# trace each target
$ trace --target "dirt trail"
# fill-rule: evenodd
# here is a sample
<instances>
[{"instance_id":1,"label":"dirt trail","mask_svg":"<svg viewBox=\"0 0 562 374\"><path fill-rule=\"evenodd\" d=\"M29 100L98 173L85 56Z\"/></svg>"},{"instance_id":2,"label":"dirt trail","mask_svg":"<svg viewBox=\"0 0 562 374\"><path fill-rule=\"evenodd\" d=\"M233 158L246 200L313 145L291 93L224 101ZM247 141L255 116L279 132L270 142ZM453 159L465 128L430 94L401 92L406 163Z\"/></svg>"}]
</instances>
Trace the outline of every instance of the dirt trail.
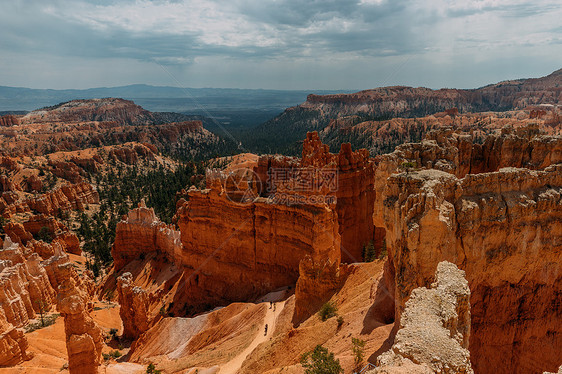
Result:
<instances>
[{"instance_id":1,"label":"dirt trail","mask_svg":"<svg viewBox=\"0 0 562 374\"><path fill-rule=\"evenodd\" d=\"M241 367L244 361L253 351L261 343L271 338L275 330L276 319L283 309L285 305L285 301L273 303L274 307L267 309L267 312L261 327L258 331L257 335L249 346L237 356L227 363L221 366L219 374L235 374ZM265 327L266 323L268 327L267 335L264 335Z\"/></svg>"}]
</instances>

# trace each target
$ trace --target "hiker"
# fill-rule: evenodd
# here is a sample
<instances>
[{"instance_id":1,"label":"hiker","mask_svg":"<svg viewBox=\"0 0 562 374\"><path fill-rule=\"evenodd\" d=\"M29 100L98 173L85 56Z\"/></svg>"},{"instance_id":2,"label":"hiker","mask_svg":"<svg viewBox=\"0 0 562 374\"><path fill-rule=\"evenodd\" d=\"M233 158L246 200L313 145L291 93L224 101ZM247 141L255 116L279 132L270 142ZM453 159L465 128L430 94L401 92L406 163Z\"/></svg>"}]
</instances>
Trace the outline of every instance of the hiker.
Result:
<instances>
[{"instance_id":1,"label":"hiker","mask_svg":"<svg viewBox=\"0 0 562 374\"><path fill-rule=\"evenodd\" d=\"M275 312L276 308L276 304L273 304L273 312Z\"/></svg>"},{"instance_id":2,"label":"hiker","mask_svg":"<svg viewBox=\"0 0 562 374\"><path fill-rule=\"evenodd\" d=\"M272 302L270 300L270 305L269 309L273 308L272 307Z\"/></svg>"},{"instance_id":3,"label":"hiker","mask_svg":"<svg viewBox=\"0 0 562 374\"><path fill-rule=\"evenodd\" d=\"M268 335L267 334L268 328L268 324L265 324L265 329L264 336Z\"/></svg>"}]
</instances>

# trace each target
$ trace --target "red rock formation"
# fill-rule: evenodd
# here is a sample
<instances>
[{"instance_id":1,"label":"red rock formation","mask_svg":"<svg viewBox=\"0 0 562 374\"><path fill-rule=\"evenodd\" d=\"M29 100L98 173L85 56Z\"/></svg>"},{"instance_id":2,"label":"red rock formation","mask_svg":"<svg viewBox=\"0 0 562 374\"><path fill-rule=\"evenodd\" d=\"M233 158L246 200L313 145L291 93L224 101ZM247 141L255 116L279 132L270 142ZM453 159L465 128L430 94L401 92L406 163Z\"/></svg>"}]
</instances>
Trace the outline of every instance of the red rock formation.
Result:
<instances>
[{"instance_id":1,"label":"red rock formation","mask_svg":"<svg viewBox=\"0 0 562 374\"><path fill-rule=\"evenodd\" d=\"M27 179L26 183L27 191L32 192L40 192L43 188L43 183L41 179L39 179L36 175L32 175Z\"/></svg>"},{"instance_id":2,"label":"red rock formation","mask_svg":"<svg viewBox=\"0 0 562 374\"><path fill-rule=\"evenodd\" d=\"M20 223L10 222L5 225L3 229L7 236L9 236L12 242L20 244L26 245L28 241L32 240L33 238L32 234L26 230L24 226Z\"/></svg>"},{"instance_id":3,"label":"red rock formation","mask_svg":"<svg viewBox=\"0 0 562 374\"><path fill-rule=\"evenodd\" d=\"M45 270L40 263L41 259L37 254L32 254L27 258L25 258L18 244L13 243L8 238L4 244L4 249L0 251L0 309L2 309L8 322L17 327L22 327L40 311L41 304L49 306L52 305L55 293L49 282L49 279Z\"/></svg>"},{"instance_id":4,"label":"red rock formation","mask_svg":"<svg viewBox=\"0 0 562 374\"><path fill-rule=\"evenodd\" d=\"M144 159L155 160L155 155L152 150L152 149L144 145L138 144L133 145L135 146L124 146L112 148L109 153L109 158L113 160L117 160L129 165L132 165L137 163L140 157Z\"/></svg>"},{"instance_id":5,"label":"red rock formation","mask_svg":"<svg viewBox=\"0 0 562 374\"><path fill-rule=\"evenodd\" d=\"M95 204L99 203L99 197L98 193L93 186L85 182L75 184L67 184L37 198L32 198L25 201L26 206L48 216L52 216L61 212L65 212L73 209L83 211L87 204Z\"/></svg>"},{"instance_id":6,"label":"red rock formation","mask_svg":"<svg viewBox=\"0 0 562 374\"><path fill-rule=\"evenodd\" d=\"M82 169L74 163L61 161L54 161L50 160L49 164L52 168L53 174L60 178L64 179L72 183L79 183L83 181L82 174Z\"/></svg>"},{"instance_id":7,"label":"red rock formation","mask_svg":"<svg viewBox=\"0 0 562 374\"><path fill-rule=\"evenodd\" d=\"M64 224L63 224L54 217L42 214L31 216L28 220L23 223L25 230L34 235L37 235L42 228L46 227L53 236L54 236L68 230Z\"/></svg>"},{"instance_id":8,"label":"red rock formation","mask_svg":"<svg viewBox=\"0 0 562 374\"><path fill-rule=\"evenodd\" d=\"M98 374L98 368L101 363L101 353L103 345L103 338L101 329L99 328L89 314L91 307L87 296L77 288L74 279L70 278L64 281L59 287L59 293L57 297L57 309L64 318L67 352L68 350L69 365L68 369L71 374Z\"/></svg>"},{"instance_id":9,"label":"red rock formation","mask_svg":"<svg viewBox=\"0 0 562 374\"><path fill-rule=\"evenodd\" d=\"M56 236L55 241L60 243L63 248L65 252L77 255L81 255L82 251L80 247L80 240L74 232L66 231Z\"/></svg>"},{"instance_id":10,"label":"red rock formation","mask_svg":"<svg viewBox=\"0 0 562 374\"><path fill-rule=\"evenodd\" d=\"M239 204L229 201L221 191L214 190L190 191L189 202L180 208L177 213L183 247L180 263L193 272L190 281L193 299L199 298L224 302L244 300L263 294L283 286L294 284L298 277L299 261L309 254L314 260L329 260L339 263L339 238L336 213L326 205L298 205L288 206L276 204L268 204L263 197L250 204Z\"/></svg>"},{"instance_id":11,"label":"red rock formation","mask_svg":"<svg viewBox=\"0 0 562 374\"><path fill-rule=\"evenodd\" d=\"M334 293L341 289L347 275L347 265L340 265L339 261L335 262L318 259L315 262L310 256L306 256L299 264L299 277L296 285L295 294L295 309L293 317L293 322L296 326L318 311L322 305L330 299Z\"/></svg>"},{"instance_id":12,"label":"red rock formation","mask_svg":"<svg viewBox=\"0 0 562 374\"><path fill-rule=\"evenodd\" d=\"M7 321L2 309L0 309L0 366L13 366L24 360L31 358L30 356L26 351L28 347L28 342L23 332L17 329Z\"/></svg>"},{"instance_id":13,"label":"red rock formation","mask_svg":"<svg viewBox=\"0 0 562 374\"><path fill-rule=\"evenodd\" d=\"M392 348L377 358L377 368L368 374L411 373L459 373L469 374L473 373L469 357L468 345L470 333L470 291L463 271L459 271L455 265L448 262L440 262L435 275L435 280L430 289L421 287L413 290L404 310L400 324L400 328L396 334Z\"/></svg>"},{"instance_id":14,"label":"red rock formation","mask_svg":"<svg viewBox=\"0 0 562 374\"><path fill-rule=\"evenodd\" d=\"M149 317L149 304L147 292L141 288L133 285L131 273L125 273L118 278L117 288L119 296L120 316L123 323L123 337L132 340L137 339L139 336L150 328Z\"/></svg>"},{"instance_id":15,"label":"red rock formation","mask_svg":"<svg viewBox=\"0 0 562 374\"><path fill-rule=\"evenodd\" d=\"M302 180L282 181L291 187L286 188L277 180L277 188L273 190L263 189L266 196L276 193L293 194L307 196L315 195L335 197L341 241L341 257L343 262L349 263L363 261L363 247L374 239L374 228L372 221L374 198L374 168L367 150L352 151L350 144L342 144L339 154L331 154L327 145L323 145L317 132L309 132L303 143L302 160L276 156L263 156L259 158L258 165L254 171L263 186L267 185L272 182L271 177L276 170L289 171L298 169L297 178L302 175ZM333 176L333 183L321 179ZM307 187L299 188L304 181ZM320 187L307 188L312 185ZM304 179L311 176L312 180ZM377 249L382 243L377 243Z\"/></svg>"},{"instance_id":16,"label":"red rock formation","mask_svg":"<svg viewBox=\"0 0 562 374\"><path fill-rule=\"evenodd\" d=\"M18 117L17 117L13 115L7 115L3 116L0 116L0 127L7 127L16 126L20 124L19 121Z\"/></svg>"},{"instance_id":17,"label":"red rock formation","mask_svg":"<svg viewBox=\"0 0 562 374\"><path fill-rule=\"evenodd\" d=\"M456 155L465 152L470 142L459 136L457 151L452 147L450 161L432 164L450 172L434 170L408 171L393 175L378 185L375 219L385 223L390 265L395 282L396 313L398 318L413 288L429 285L438 262L445 260L455 263L464 270L472 293L472 332L470 341L471 361L476 372L532 373L555 369L562 361L562 352L553 347L562 346L562 313L558 300L562 282L558 264L561 251L562 236L562 167L558 164L539 170L507 168L480 174L465 174L466 170L488 171L507 164L539 169L560 159L560 139L537 136L526 138L506 134L486 140L481 149L497 150L482 162L475 151L468 165L457 161ZM407 148L424 150L416 154L419 160L436 151L436 142L402 147L379 163L378 175L391 172L404 158L392 158ZM523 155L516 150L528 149Z\"/></svg>"},{"instance_id":18,"label":"red rock formation","mask_svg":"<svg viewBox=\"0 0 562 374\"><path fill-rule=\"evenodd\" d=\"M152 252L158 252L167 255L172 259L179 259L181 256L181 248L180 233L159 220L156 216L152 208L148 209L142 200L139 207L129 212L125 219L117 223L115 241L111 251L114 262L114 266L116 273L131 261Z\"/></svg>"},{"instance_id":19,"label":"red rock formation","mask_svg":"<svg viewBox=\"0 0 562 374\"><path fill-rule=\"evenodd\" d=\"M311 256L315 261L326 260L339 263L339 238L336 213L326 205L297 205L291 206L268 204L264 198L249 204L239 204L231 202L218 184L219 190L189 190L189 201L179 208L176 217L180 230L176 231L157 220L152 210L142 205L117 225L116 237L112 252L116 272L135 259L152 252L163 256L183 269L174 307L185 311L187 307L194 311L209 305L248 300L281 287L295 284L299 274L299 261L307 255Z\"/></svg>"}]
</instances>

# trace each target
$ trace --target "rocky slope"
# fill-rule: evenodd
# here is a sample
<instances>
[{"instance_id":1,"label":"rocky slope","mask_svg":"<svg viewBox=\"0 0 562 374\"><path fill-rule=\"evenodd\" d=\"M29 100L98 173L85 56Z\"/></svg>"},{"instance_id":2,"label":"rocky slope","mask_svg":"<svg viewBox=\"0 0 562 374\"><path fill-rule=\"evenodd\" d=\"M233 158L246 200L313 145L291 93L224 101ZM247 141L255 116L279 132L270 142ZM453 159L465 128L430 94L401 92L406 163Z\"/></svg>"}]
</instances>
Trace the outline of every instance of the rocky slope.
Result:
<instances>
[{"instance_id":1,"label":"rocky slope","mask_svg":"<svg viewBox=\"0 0 562 374\"><path fill-rule=\"evenodd\" d=\"M562 345L561 317L559 291L562 286L559 268L562 226L561 214L562 170L560 164L561 137L546 137L526 130L519 134L510 132L486 140L483 145L475 144L470 136L448 134L444 137L435 136L430 141L399 147L394 154L381 158L376 172L380 182L376 184L375 224L386 227L386 239L389 250L390 272L394 281L388 288L395 289L396 315L399 320L413 288L429 285L439 261L451 261L464 270L471 290L472 330L470 341L471 359L475 372L532 373L555 369L562 362L561 352L556 348ZM405 160L419 167L434 167L426 170L411 170L391 175Z\"/></svg>"},{"instance_id":2,"label":"rocky slope","mask_svg":"<svg viewBox=\"0 0 562 374\"><path fill-rule=\"evenodd\" d=\"M11 156L42 155L59 151L74 151L99 146L121 144L133 141L141 143L149 143L164 151L194 156L202 156L220 146L224 146L224 142L203 128L202 122L179 114L171 113L155 113L147 111L129 100L111 99L76 100L31 112L25 116L1 118L6 122L6 127L0 127L0 153Z\"/></svg>"},{"instance_id":3,"label":"rocky slope","mask_svg":"<svg viewBox=\"0 0 562 374\"><path fill-rule=\"evenodd\" d=\"M414 289L407 302L400 321L400 328L396 334L392 348L377 358L377 368L368 373L372 374L383 373L463 373L467 374L474 373L471 366L468 348L470 333L470 290L463 271L459 270L454 264L447 262L440 262L437 267L434 282L429 289L424 287Z\"/></svg>"},{"instance_id":4,"label":"rocky slope","mask_svg":"<svg viewBox=\"0 0 562 374\"><path fill-rule=\"evenodd\" d=\"M462 113L469 112L504 111L539 105L558 106L561 101L562 70L559 70L546 77L502 82L473 90L447 89L433 90L425 88L416 88L399 86L378 88L350 94L324 95L309 95L306 102L298 106L287 109L284 113L258 127L254 132L257 139L263 138L264 144L270 136L284 139L277 145L277 150L294 153L296 149L294 145L309 131L316 130L320 131L329 125L332 120L342 119L346 122L345 117L356 116L350 120L354 125L367 120L378 120L399 117L421 117L457 107ZM387 153L393 149L379 149ZM341 141L333 146L338 148ZM359 146L366 147L367 143ZM416 141L420 138L409 140Z\"/></svg>"}]
</instances>

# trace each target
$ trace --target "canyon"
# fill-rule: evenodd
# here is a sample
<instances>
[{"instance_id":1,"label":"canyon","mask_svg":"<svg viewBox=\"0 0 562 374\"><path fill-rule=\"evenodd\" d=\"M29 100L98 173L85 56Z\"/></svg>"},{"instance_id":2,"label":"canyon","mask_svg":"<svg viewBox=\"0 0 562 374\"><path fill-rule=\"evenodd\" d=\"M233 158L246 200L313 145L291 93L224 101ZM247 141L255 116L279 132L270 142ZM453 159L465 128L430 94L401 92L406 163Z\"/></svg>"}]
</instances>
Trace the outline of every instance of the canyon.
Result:
<instances>
[{"instance_id":1,"label":"canyon","mask_svg":"<svg viewBox=\"0 0 562 374\"><path fill-rule=\"evenodd\" d=\"M0 140L0 211L4 236L0 253L0 372L141 373L155 367L165 373L304 373L301 357L320 345L332 353L345 372L400 373L555 373L562 363L562 274L559 269L562 250L562 140L557 107L543 104L558 102L559 71L544 79L507 82L472 91L383 88L345 96L310 96L304 106L323 112L331 122L303 136L299 156L240 154L196 163L180 157L202 156L222 141L196 123L174 114L155 114L122 99L77 100L18 116L2 117ZM357 115L359 108L375 101L396 117L400 104L414 111L431 106L444 111L417 118L368 119ZM383 153L357 148L375 139L381 147L389 136L403 143ZM158 179L183 187L166 196ZM466 113L466 110L511 109L504 112ZM17 148L18 141L27 142L26 149ZM341 134L356 139L343 143Z\"/></svg>"}]
</instances>

